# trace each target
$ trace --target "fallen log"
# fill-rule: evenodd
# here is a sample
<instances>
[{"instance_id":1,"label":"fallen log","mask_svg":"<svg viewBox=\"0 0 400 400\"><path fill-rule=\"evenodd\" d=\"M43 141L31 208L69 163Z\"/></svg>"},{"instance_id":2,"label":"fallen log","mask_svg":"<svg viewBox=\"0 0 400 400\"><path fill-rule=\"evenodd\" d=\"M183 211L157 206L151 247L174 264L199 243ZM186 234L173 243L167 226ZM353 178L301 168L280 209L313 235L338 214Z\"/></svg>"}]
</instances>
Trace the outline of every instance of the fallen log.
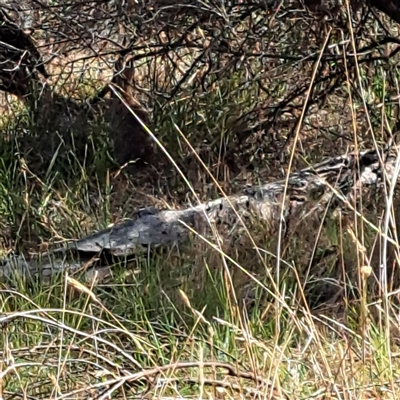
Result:
<instances>
[{"instance_id":1,"label":"fallen log","mask_svg":"<svg viewBox=\"0 0 400 400\"><path fill-rule=\"evenodd\" d=\"M241 193L221 198L181 210L158 210L151 208L146 208L140 211L131 219L73 242L64 247L39 256L35 259L28 261L21 256L7 257L0 265L0 277L11 277L16 272L20 275L40 275L46 277L63 270L76 270L96 254L107 252L118 257L127 257L147 251L149 247L179 245L187 239L191 230L199 231L203 234L212 224L228 227L231 232L242 224L244 218L250 215L268 223L279 222L282 216L284 220L300 216L310 203L314 204L313 213L323 210L328 206L333 208L357 198L362 187L376 185L384 182L385 176L390 181L394 176L398 146L391 143L380 150L369 150L358 153L352 153L328 159L315 165L290 174L287 179L277 181L258 186L246 186ZM70 258L70 252L80 255L77 261Z\"/></svg>"}]
</instances>

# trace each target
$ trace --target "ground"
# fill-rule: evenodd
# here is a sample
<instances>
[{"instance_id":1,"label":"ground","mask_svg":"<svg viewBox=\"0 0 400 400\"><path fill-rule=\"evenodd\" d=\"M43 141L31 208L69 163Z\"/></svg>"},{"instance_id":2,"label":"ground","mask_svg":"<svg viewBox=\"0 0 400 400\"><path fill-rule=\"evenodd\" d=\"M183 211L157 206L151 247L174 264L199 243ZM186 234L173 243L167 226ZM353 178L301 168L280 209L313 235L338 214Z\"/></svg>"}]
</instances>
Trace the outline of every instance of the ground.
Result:
<instances>
[{"instance_id":1,"label":"ground","mask_svg":"<svg viewBox=\"0 0 400 400\"><path fill-rule=\"evenodd\" d=\"M400 379L399 374L397 246L391 244L383 234L382 215L391 212L390 234L396 241L397 195L392 210L386 210L387 192L377 190L364 194L356 213L348 209L300 219L281 241L259 220L251 224L251 238L222 235L208 243L195 236L183 248L160 249L143 254L128 264L116 260L106 280L85 280L82 274L63 273L46 283L35 277L20 277L0 283L0 324L1 328L0 395L5 398L136 398L246 398L253 396L275 399L397 399ZM237 72L190 98L184 91L175 100L149 104L150 129L171 156L148 161L136 169L135 162L121 166L113 153L113 141L100 111L92 119L62 112L67 106L29 107L15 100L3 104L0 157L0 221L2 256L12 251L28 256L69 239L78 238L128 217L141 206L180 208L195 200L177 170L178 166L201 200L222 196L210 174L227 193L235 193L246 183L258 184L286 177L286 173L346 152L384 143L394 114L390 103L379 121L378 105L386 102L385 85L395 92L384 69L377 65L372 84L354 88L351 74L342 74L343 84L303 113L301 100L277 118L258 129L254 128L277 100L289 92L306 70L309 86L314 64L301 61L289 68L285 77L264 76L260 83L271 86L271 95L260 95L255 84L241 85L247 71ZM111 79L110 72L93 78L89 68L85 79L49 84L67 104L80 104ZM283 66L277 63L276 73L282 73ZM369 131L369 117L376 125ZM388 245L387 258L381 257Z\"/></svg>"}]
</instances>

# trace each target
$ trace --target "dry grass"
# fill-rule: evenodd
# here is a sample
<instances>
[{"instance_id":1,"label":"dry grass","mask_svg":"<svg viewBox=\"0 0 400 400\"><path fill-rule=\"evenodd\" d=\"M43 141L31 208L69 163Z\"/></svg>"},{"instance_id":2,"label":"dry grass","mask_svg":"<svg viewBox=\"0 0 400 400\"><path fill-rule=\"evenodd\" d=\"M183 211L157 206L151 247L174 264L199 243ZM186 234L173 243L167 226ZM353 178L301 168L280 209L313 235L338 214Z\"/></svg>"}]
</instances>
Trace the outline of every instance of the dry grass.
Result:
<instances>
[{"instance_id":1,"label":"dry grass","mask_svg":"<svg viewBox=\"0 0 400 400\"><path fill-rule=\"evenodd\" d=\"M360 215L345 209L335 215L302 217L281 237L268 233L264 224L252 222L251 237L222 234L210 244L197 236L182 249L158 250L127 264L116 259L111 276L101 282L84 282L82 276L59 275L49 283L22 279L0 284L0 398L59 399L209 398L324 399L397 399L400 392L398 278L399 246L391 245L384 237L389 232L396 242L397 197L391 207L389 192L365 196L355 207ZM368 125L368 108L359 104L370 101L386 103L381 88L390 85L382 68L375 68L379 85L364 87L364 70L359 66L356 92L349 72L342 87L305 112L297 108L291 113L283 114L275 128L284 136L288 125L300 122L283 153L283 161L268 153L264 141L275 142L258 131L238 147L235 136L241 128L233 117L254 109L256 99L261 108L288 91L304 67L309 79L319 62L301 64L287 68L281 82L268 71L262 78L264 84L274 84L273 96L257 97L256 85L242 86L245 74L238 73L220 79L218 84L193 97L185 87L172 102L153 103L154 131L190 182L188 189L172 166L158 172L150 168L132 177L111 163L107 139L94 136L83 153L70 148L66 159L58 151L46 169L20 151L18 139L30 125L29 117L19 107L3 127L0 150L0 224L3 254L15 250L28 254L67 238L76 238L131 215L133 210L145 205L178 207L192 197L187 194L193 190L203 199L219 195L210 173L227 191L235 191L244 181L256 183L284 176L290 165L294 169L361 145L359 137L367 143L381 140L387 116L365 136L359 130ZM156 74L155 86L160 87L166 76L178 80L194 55L189 52L179 59L180 75L174 76L165 57L137 69L137 82L146 87L145 78ZM81 82L70 64L66 70L68 88L63 80L53 84L72 97L88 96L103 83L89 74ZM50 71L56 77L64 68L64 61ZM232 151L236 169L230 164L228 150ZM334 136L338 133L349 136L352 142ZM279 77L284 68L278 65L275 71ZM190 79L200 79L201 71ZM185 136L178 134L175 122ZM382 222L390 215L388 226Z\"/></svg>"}]
</instances>

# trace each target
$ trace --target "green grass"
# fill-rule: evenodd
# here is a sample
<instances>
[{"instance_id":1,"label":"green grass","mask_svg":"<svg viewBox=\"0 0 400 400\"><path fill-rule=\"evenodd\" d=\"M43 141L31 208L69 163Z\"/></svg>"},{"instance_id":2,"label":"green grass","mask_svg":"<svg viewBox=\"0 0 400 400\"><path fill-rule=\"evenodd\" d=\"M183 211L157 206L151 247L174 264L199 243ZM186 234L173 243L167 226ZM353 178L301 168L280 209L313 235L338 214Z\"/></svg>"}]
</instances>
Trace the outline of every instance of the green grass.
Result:
<instances>
[{"instance_id":1,"label":"green grass","mask_svg":"<svg viewBox=\"0 0 400 400\"><path fill-rule=\"evenodd\" d=\"M34 398L99 398L109 390L113 398L135 398L140 395L162 398L193 397L246 397L250 394L273 398L396 398L398 377L397 346L395 335L386 340L385 317L378 298L363 298L357 285L357 255L350 235L341 230L338 219L326 220L316 252L317 261L308 277L310 287L329 278L336 279L341 255L345 254L347 263L354 262L354 272L348 271L354 290L334 304L336 308L308 308L314 304L308 287L302 288L313 241L295 231L283 256L285 262L278 293L273 290L272 283L264 271L265 265L274 274L275 258L263 252L263 261L243 243L231 255L241 263L242 271L225 256L196 239L181 252L174 250L141 257L128 265L113 265L113 278L93 285L80 276L61 275L46 284L22 280L2 284L0 292L2 362L0 367L1 389L5 398L17 393ZM107 226L114 211L113 177L96 171L96 161L87 168L84 161L71 166L70 181L50 168L43 181L27 167L18 174L21 160L4 159L1 165L2 185L1 225L5 226L19 222L16 240L23 251L51 238L78 237L89 231ZM263 236L263 226L252 231L261 248L274 251L274 244ZM395 303L390 299L389 329L395 329ZM230 376L218 363L227 363L239 376ZM338 251L324 258L323 254L331 246L337 246ZM27 244L24 238L34 231L36 236ZM247 287L253 288L253 296L246 294ZM276 295L283 305L276 309ZM162 370L157 367L171 365ZM366 306L366 314L360 312Z\"/></svg>"},{"instance_id":2,"label":"green grass","mask_svg":"<svg viewBox=\"0 0 400 400\"><path fill-rule=\"evenodd\" d=\"M264 225L255 221L250 230L258 252L248 237L225 237L221 247L213 237L214 249L198 237L192 237L183 249L161 249L128 263L118 262L111 266L112 275L101 282L90 281L85 274L55 276L50 282L22 279L0 282L0 394L5 398L49 399L126 398L195 398L338 399L395 399L399 390L399 363L397 247L391 246L386 269L394 271L386 289L378 286L383 238L348 211L342 216L328 215L325 219L306 216L285 236L280 248L280 275L277 283L277 233L270 234ZM73 140L66 145L57 146L53 156L44 163L39 151L28 153L25 140L32 143L47 132L42 126L33 126L35 120L24 109L4 126L0 138L0 228L3 233L1 254L16 250L28 255L48 245L83 236L130 215L132 210L144 205L181 202L189 191L175 171L169 173L170 193L154 191L146 174L129 178L123 170L116 173L101 118L93 123L93 133L83 147ZM232 183L219 167L220 149L233 143L231 116L253 108L254 87L239 91L241 77L239 73L197 99L179 101L156 109L156 132L186 174L190 176L187 145L175 128L176 123L193 146L207 144L202 158L219 181L232 189ZM192 168L200 173L199 183L192 174L190 181L202 198L217 194L215 187L209 189L211 178L196 164ZM372 195L372 208L360 208L360 212L377 227L383 201ZM305 159L320 159L324 141L306 151ZM257 166L267 164L261 155L255 166L254 181L264 181ZM282 171L268 166L267 177L272 179ZM382 94L382 85L379 81L373 89ZM174 190L177 198L172 201L167 198ZM281 91L286 90L283 84L275 82Z\"/></svg>"}]
</instances>

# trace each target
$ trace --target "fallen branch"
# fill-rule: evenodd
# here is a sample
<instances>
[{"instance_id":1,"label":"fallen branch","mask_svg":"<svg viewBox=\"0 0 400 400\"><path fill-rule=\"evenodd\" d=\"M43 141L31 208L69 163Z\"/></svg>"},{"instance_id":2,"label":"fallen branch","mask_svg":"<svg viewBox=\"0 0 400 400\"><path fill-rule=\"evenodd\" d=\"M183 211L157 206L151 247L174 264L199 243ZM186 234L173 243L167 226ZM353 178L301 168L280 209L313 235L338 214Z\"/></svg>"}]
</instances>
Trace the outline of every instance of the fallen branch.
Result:
<instances>
[{"instance_id":1,"label":"fallen branch","mask_svg":"<svg viewBox=\"0 0 400 400\"><path fill-rule=\"evenodd\" d=\"M203 230L211 223L226 226L231 229L241 223L246 216L252 214L269 223L279 222L282 204L284 219L299 213L310 203L315 203L322 209L329 203L337 205L337 201L346 202L365 185L375 185L383 181L385 171L388 179L392 179L396 157L394 150L398 147L387 146L381 153L371 150L360 153L353 153L329 159L312 167L301 170L290 175L287 183L286 198L283 199L286 181L281 180L259 186L246 187L242 193L222 198L182 210L165 210L145 209L139 212L136 219L127 221L79 240L68 247L82 252L98 253L106 249L116 256L125 256L143 251L149 246L169 246L180 243L187 238L189 231L186 226L196 230Z\"/></svg>"},{"instance_id":2,"label":"fallen branch","mask_svg":"<svg viewBox=\"0 0 400 400\"><path fill-rule=\"evenodd\" d=\"M116 256L129 256L147 251L148 247L178 245L187 239L191 229L203 233L213 224L234 230L241 225L246 217L252 215L269 224L278 223L282 214L286 222L295 216L299 217L306 209L309 213L310 204L315 205L311 212L317 212L328 206L335 208L339 204L345 204L358 196L362 187L383 183L385 174L388 180L393 179L398 146L388 145L380 151L372 150L335 157L313 166L290 174L288 180L281 180L259 186L246 187L241 193L211 201L207 203L181 210L165 210L145 209L138 212L134 219L129 220L69 244L66 248L58 249L49 254L41 255L42 259L27 262L21 257L7 258L0 267L0 276L10 277L15 271L23 275L36 275L40 273L45 277L65 269L76 269L83 266L82 261L70 261L68 255L69 251L90 256L106 251Z\"/></svg>"}]
</instances>

